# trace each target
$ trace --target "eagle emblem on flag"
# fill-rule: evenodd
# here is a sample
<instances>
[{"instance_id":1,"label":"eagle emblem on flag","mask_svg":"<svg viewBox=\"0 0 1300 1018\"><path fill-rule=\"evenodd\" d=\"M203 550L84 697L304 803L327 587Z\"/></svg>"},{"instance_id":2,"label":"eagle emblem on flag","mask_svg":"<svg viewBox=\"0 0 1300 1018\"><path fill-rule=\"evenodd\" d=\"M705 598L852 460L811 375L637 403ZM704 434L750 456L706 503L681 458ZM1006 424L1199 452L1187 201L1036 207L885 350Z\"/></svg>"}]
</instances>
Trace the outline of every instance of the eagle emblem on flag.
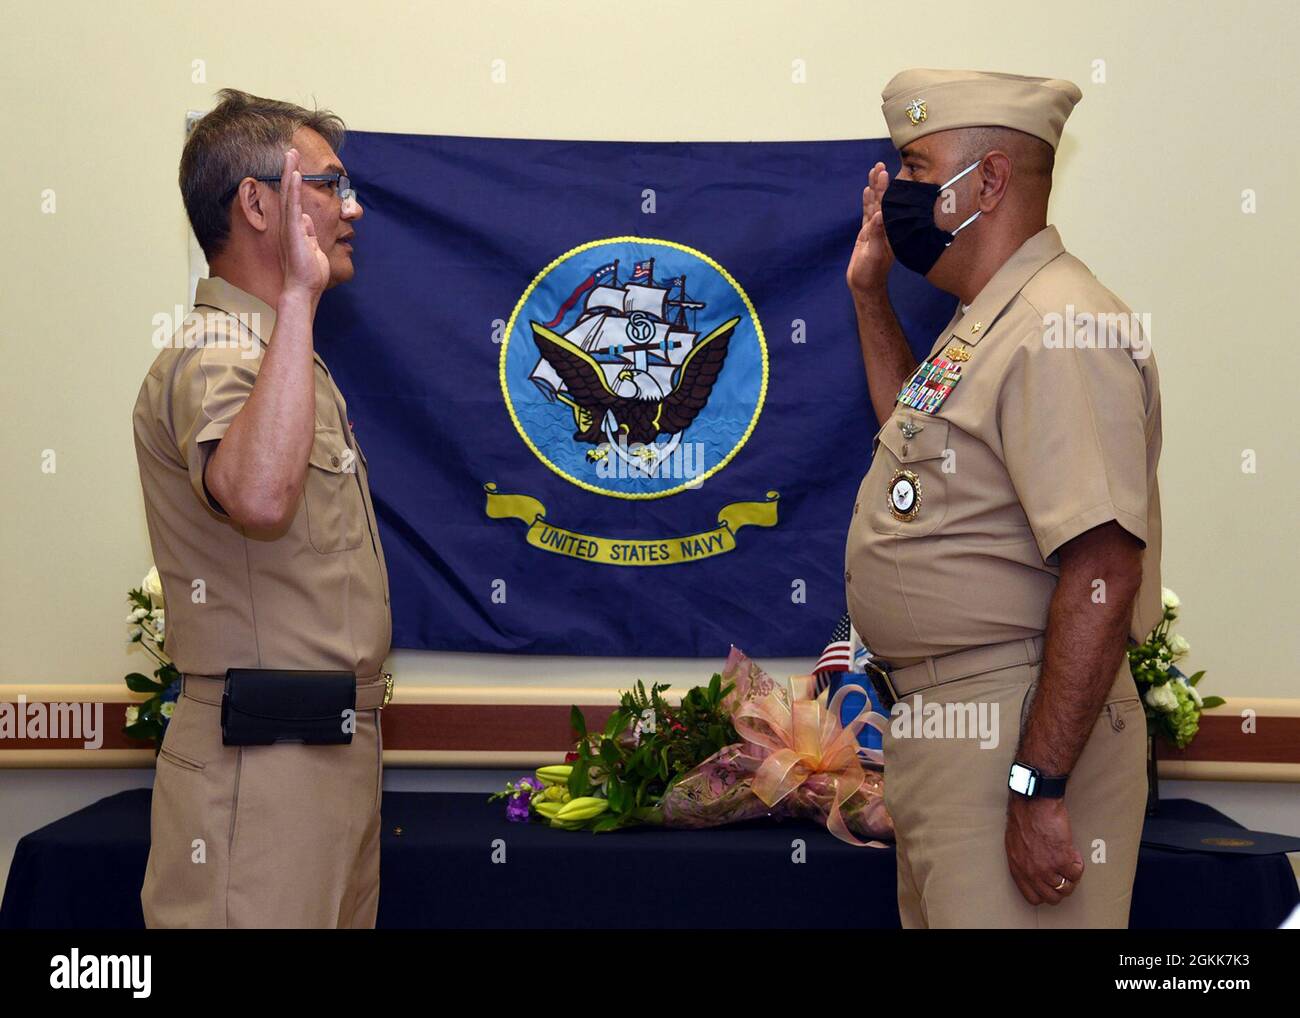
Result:
<instances>
[{"instance_id":1,"label":"eagle emblem on flag","mask_svg":"<svg viewBox=\"0 0 1300 1018\"><path fill-rule=\"evenodd\" d=\"M767 384L768 356L759 318L743 288L718 263L701 252L670 241L628 237L584 244L556 261L534 280L513 313L502 354L502 390L516 427L534 452L558 474L589 490L623 497L654 498L692 487L724 467L745 442L761 412Z\"/></svg>"}]
</instances>

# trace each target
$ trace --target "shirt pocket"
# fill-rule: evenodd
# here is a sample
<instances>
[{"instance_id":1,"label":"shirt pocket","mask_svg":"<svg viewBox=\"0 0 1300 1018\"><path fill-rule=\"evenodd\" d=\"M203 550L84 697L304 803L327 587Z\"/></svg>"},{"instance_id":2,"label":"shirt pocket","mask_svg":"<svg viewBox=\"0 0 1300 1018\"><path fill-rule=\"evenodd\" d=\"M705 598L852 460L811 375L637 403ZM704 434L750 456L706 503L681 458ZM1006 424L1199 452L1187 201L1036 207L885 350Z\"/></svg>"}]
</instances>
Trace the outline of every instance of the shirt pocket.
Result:
<instances>
[{"instance_id":1,"label":"shirt pocket","mask_svg":"<svg viewBox=\"0 0 1300 1018\"><path fill-rule=\"evenodd\" d=\"M356 455L347 445L339 428L316 427L304 488L309 539L314 549L322 553L332 553L354 549L360 546L365 533L364 512L360 494Z\"/></svg>"},{"instance_id":2,"label":"shirt pocket","mask_svg":"<svg viewBox=\"0 0 1300 1018\"><path fill-rule=\"evenodd\" d=\"M875 532L908 538L925 536L933 532L945 517L947 508L949 424L946 420L906 410L898 410L880 432L860 504ZM910 438L905 436L900 421L913 430Z\"/></svg>"}]
</instances>

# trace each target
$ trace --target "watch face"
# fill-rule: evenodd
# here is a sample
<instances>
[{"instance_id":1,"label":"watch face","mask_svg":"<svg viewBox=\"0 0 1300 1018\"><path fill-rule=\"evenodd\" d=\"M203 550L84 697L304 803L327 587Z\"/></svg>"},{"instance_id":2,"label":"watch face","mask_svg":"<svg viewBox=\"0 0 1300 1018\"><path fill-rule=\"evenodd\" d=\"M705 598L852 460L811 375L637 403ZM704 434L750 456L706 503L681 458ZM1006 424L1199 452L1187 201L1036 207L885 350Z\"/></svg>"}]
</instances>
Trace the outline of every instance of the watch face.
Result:
<instances>
[{"instance_id":1,"label":"watch face","mask_svg":"<svg viewBox=\"0 0 1300 1018\"><path fill-rule=\"evenodd\" d=\"M1011 790L1024 795L1031 795L1036 783L1035 776L1032 769L1014 762L1010 770L1008 783Z\"/></svg>"}]
</instances>

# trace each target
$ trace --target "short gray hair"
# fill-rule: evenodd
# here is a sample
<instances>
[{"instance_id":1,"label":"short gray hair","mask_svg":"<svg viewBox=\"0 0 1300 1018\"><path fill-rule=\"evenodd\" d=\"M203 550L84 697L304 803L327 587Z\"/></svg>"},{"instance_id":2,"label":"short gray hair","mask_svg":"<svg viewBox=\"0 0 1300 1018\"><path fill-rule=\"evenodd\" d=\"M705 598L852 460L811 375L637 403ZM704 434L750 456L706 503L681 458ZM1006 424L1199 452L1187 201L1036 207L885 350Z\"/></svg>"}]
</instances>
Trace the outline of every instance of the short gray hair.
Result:
<instances>
[{"instance_id":1,"label":"short gray hair","mask_svg":"<svg viewBox=\"0 0 1300 1018\"><path fill-rule=\"evenodd\" d=\"M960 154L957 162L963 168L996 148L1012 156L1017 171L1028 176L1045 176L1049 183L1053 173L1055 151L1049 143L1032 135L1014 129L997 126L985 126L960 129Z\"/></svg>"},{"instance_id":2,"label":"short gray hair","mask_svg":"<svg viewBox=\"0 0 1300 1018\"><path fill-rule=\"evenodd\" d=\"M339 116L327 110L310 110L294 104L258 97L229 87L218 92L219 104L197 121L185 143L180 160L179 183L186 212L198 242L209 260L220 253L230 235L231 202L221 200L246 176L279 175L283 167L283 154L291 145L294 132L303 127L317 131L337 152L343 143L347 128Z\"/></svg>"}]
</instances>

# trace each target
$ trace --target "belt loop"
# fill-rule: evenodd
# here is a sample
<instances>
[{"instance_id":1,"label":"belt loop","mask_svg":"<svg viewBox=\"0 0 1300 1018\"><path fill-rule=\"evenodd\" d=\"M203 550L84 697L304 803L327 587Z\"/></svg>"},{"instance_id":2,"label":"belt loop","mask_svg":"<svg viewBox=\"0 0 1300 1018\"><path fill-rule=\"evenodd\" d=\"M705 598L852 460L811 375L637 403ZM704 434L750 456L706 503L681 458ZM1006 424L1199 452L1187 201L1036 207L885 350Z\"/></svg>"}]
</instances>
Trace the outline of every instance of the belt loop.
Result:
<instances>
[{"instance_id":1,"label":"belt loop","mask_svg":"<svg viewBox=\"0 0 1300 1018\"><path fill-rule=\"evenodd\" d=\"M937 686L939 682L934 656L926 657L924 661L929 677L929 687Z\"/></svg>"},{"instance_id":2,"label":"belt loop","mask_svg":"<svg viewBox=\"0 0 1300 1018\"><path fill-rule=\"evenodd\" d=\"M1033 638L1024 638L1023 643L1026 654L1026 664L1031 666L1036 663L1037 656Z\"/></svg>"}]
</instances>

